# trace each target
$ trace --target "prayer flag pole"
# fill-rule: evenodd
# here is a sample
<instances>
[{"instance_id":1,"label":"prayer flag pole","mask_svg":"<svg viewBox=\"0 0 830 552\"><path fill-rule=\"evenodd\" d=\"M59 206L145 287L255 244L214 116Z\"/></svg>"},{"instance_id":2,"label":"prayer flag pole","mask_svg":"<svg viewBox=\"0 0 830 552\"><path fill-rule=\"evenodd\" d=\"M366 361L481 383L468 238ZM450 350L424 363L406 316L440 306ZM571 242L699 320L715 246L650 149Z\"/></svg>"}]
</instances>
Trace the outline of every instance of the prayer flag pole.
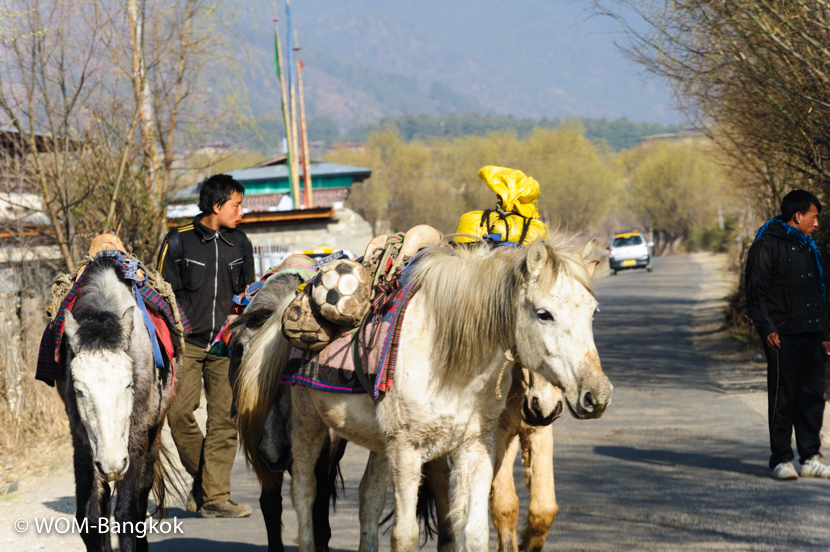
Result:
<instances>
[{"instance_id":1,"label":"prayer flag pole","mask_svg":"<svg viewBox=\"0 0 830 552\"><path fill-rule=\"evenodd\" d=\"M286 10L288 41L288 85L291 135L295 148L295 154L290 158L291 168L290 174L292 189L295 195L295 209L301 209L300 199L299 176L299 144L297 122L297 118L296 91L294 82L291 56L293 51L292 44L292 29L290 9L290 0L286 0Z\"/></svg>"},{"instance_id":2,"label":"prayer flag pole","mask_svg":"<svg viewBox=\"0 0 830 552\"><path fill-rule=\"evenodd\" d=\"M299 98L300 114L301 146L304 188L307 208L313 208L312 189L312 181L310 171L310 164L308 140L304 102L304 97L302 79L302 70L304 66L298 56L297 63L297 78Z\"/></svg>"},{"instance_id":3,"label":"prayer flag pole","mask_svg":"<svg viewBox=\"0 0 830 552\"><path fill-rule=\"evenodd\" d=\"M293 136L291 132L290 111L287 104L287 93L282 60L278 25L279 19L276 15L276 5L275 8L275 16L271 19L274 21L275 37L275 71L280 83L282 112L284 120L287 155L287 164L289 175L289 180L292 184L291 189L291 194L295 210L299 208L299 187L293 185L294 181L293 174L294 173L292 160L296 154L296 150L292 141Z\"/></svg>"}]
</instances>

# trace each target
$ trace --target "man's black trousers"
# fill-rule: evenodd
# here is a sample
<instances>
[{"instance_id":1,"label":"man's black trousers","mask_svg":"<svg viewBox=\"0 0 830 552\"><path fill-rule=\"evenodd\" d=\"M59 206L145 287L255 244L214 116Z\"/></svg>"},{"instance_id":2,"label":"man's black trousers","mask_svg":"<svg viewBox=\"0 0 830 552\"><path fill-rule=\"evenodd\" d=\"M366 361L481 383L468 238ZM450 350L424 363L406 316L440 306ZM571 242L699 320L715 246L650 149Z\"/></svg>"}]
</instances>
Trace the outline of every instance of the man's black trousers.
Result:
<instances>
[{"instance_id":1,"label":"man's black trousers","mask_svg":"<svg viewBox=\"0 0 830 552\"><path fill-rule=\"evenodd\" d=\"M798 452L801 464L820 452L820 434L825 403L823 395L824 387L824 366L827 356L823 347L821 334L780 335L781 348L776 352L765 345L768 364L768 403L771 456L769 464L772 469L780 463L792 461L794 457L791 445L791 438L794 427Z\"/></svg>"}]
</instances>

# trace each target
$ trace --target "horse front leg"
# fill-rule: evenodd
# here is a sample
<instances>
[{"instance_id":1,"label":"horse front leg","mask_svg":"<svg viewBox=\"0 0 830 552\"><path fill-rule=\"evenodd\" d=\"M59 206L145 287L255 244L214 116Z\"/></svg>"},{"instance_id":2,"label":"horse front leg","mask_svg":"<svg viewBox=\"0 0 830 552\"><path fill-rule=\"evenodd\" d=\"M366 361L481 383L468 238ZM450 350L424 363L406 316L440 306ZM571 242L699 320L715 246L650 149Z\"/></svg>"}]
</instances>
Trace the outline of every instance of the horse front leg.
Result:
<instances>
[{"instance_id":1,"label":"horse front leg","mask_svg":"<svg viewBox=\"0 0 830 552\"><path fill-rule=\"evenodd\" d=\"M377 552L379 548L379 522L385 503L386 493L390 477L390 469L387 454L371 452L359 489L359 517L361 532L359 552Z\"/></svg>"},{"instance_id":2,"label":"horse front leg","mask_svg":"<svg viewBox=\"0 0 830 552\"><path fill-rule=\"evenodd\" d=\"M282 521L281 523L282 505L282 501L281 488L284 476L284 472L278 472L273 475L274 483L274 487L269 489L263 486L261 492L259 501L266 528L268 547L268 552L284 552L284 547L281 537Z\"/></svg>"},{"instance_id":3,"label":"horse front leg","mask_svg":"<svg viewBox=\"0 0 830 552\"><path fill-rule=\"evenodd\" d=\"M522 440L523 459L525 467L525 479L530 491L530 501L527 527L523 530L521 548L522 552L542 552L547 535L558 512L558 507L555 496L553 465L553 426L535 427L531 432L524 433Z\"/></svg>"},{"instance_id":4,"label":"horse front leg","mask_svg":"<svg viewBox=\"0 0 830 552\"><path fill-rule=\"evenodd\" d=\"M517 534L519 507L519 501L515 487L513 469L519 445L519 439L516 434L506 438L506 445L500 442L498 446L500 455L502 458L497 471L494 476L490 494L491 519L498 535L498 552L518 552L519 548ZM504 452L500 453L503 446Z\"/></svg>"},{"instance_id":5,"label":"horse front leg","mask_svg":"<svg viewBox=\"0 0 830 552\"><path fill-rule=\"evenodd\" d=\"M117 484L117 499L114 517L122 530L119 534L120 552L147 552L149 547L147 535L149 531L150 523L147 519L149 496L155 481L155 463L159 460L160 432L158 427L151 429L147 439L150 443L146 451L132 452L130 466L123 480ZM144 522L145 531L138 531L138 524ZM156 497L156 501L161 501L164 497ZM123 531L128 527L132 528L128 531Z\"/></svg>"},{"instance_id":6,"label":"horse front leg","mask_svg":"<svg viewBox=\"0 0 830 552\"><path fill-rule=\"evenodd\" d=\"M438 552L455 552L455 542L450 515L450 481L451 473L446 456L426 463L424 468L427 484L435 500L438 525L437 529L438 533L437 541L438 547Z\"/></svg>"},{"instance_id":7,"label":"horse front leg","mask_svg":"<svg viewBox=\"0 0 830 552\"><path fill-rule=\"evenodd\" d=\"M293 455L291 496L298 523L298 540L300 552L315 552L314 542L313 509L316 492L315 466L322 446L328 434L328 428L318 413L307 390L301 387L292 387L292 449Z\"/></svg>"},{"instance_id":8,"label":"horse front leg","mask_svg":"<svg viewBox=\"0 0 830 552\"><path fill-rule=\"evenodd\" d=\"M459 448L452 454L453 462L453 477L455 481L455 495L452 506L454 514L453 524L459 550L487 552L489 545L488 499L493 479L493 472L496 453L495 434L483 437L487 440L479 440L468 443Z\"/></svg>"},{"instance_id":9,"label":"horse front leg","mask_svg":"<svg viewBox=\"0 0 830 552\"><path fill-rule=\"evenodd\" d=\"M395 498L395 521L392 529L391 548L393 552L409 552L417 546L419 531L417 519L417 502L421 476L422 464L421 456L414 448L397 443L393 443L393 448L389 452L389 458Z\"/></svg>"},{"instance_id":10,"label":"horse front leg","mask_svg":"<svg viewBox=\"0 0 830 552\"><path fill-rule=\"evenodd\" d=\"M81 531L81 537L85 545L87 552L112 552L112 548L109 531L100 532L99 522L100 518L109 519L110 503L110 486L94 471L91 451L87 443L73 432L73 442L74 452L73 457L76 492L76 518L79 526L87 529Z\"/></svg>"}]
</instances>

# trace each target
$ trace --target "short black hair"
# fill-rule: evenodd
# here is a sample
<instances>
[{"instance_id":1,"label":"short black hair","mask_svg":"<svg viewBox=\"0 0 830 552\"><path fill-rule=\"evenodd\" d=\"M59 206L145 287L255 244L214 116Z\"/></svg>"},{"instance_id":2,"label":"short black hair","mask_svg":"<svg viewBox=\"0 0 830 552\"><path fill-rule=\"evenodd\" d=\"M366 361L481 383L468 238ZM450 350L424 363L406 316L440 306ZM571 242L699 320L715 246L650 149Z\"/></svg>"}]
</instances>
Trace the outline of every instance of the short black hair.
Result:
<instances>
[{"instance_id":1,"label":"short black hair","mask_svg":"<svg viewBox=\"0 0 830 552\"><path fill-rule=\"evenodd\" d=\"M205 214L212 214L214 204L221 206L232 198L232 195L237 192L244 195L245 191L245 187L228 174L219 174L208 177L199 184L200 196L198 206L201 212Z\"/></svg>"},{"instance_id":2,"label":"short black hair","mask_svg":"<svg viewBox=\"0 0 830 552\"><path fill-rule=\"evenodd\" d=\"M798 189L790 192L783 198L781 208L782 218L786 223L792 220L796 212L806 215L810 209L811 205L815 205L818 211L821 212L822 207L817 197L808 191Z\"/></svg>"}]
</instances>

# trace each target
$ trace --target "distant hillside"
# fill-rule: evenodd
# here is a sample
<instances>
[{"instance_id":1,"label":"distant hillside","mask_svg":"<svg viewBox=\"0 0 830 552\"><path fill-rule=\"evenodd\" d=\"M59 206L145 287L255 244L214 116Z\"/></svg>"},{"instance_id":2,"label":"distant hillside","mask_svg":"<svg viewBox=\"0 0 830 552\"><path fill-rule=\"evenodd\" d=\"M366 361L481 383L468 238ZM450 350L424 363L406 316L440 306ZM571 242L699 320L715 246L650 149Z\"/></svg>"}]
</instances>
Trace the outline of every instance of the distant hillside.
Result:
<instances>
[{"instance_id":1,"label":"distant hillside","mask_svg":"<svg viewBox=\"0 0 830 552\"><path fill-rule=\"evenodd\" d=\"M472 98L459 93L448 86L438 82L432 82L428 89L423 89L417 79L401 74L392 73L355 64L323 51L314 49L303 49L302 54L303 63L308 67L307 86L307 108L310 116L326 114L346 125L377 120L376 112L387 116L409 113L444 114L452 112L485 111L484 107ZM350 93L363 97L364 102L358 109L343 111L344 103L335 101L335 97Z\"/></svg>"},{"instance_id":2,"label":"distant hillside","mask_svg":"<svg viewBox=\"0 0 830 552\"><path fill-rule=\"evenodd\" d=\"M309 114L329 116L343 128L375 122L385 116L426 113L435 115L469 111L500 113L532 118L583 117L636 120L667 123L677 122L668 92L651 83L643 83L637 76L642 69L622 58L613 41L621 39L616 21L590 17L588 0L519 0L509 3L493 0L293 0L294 26L303 49L300 53L306 65L305 80ZM273 71L273 34L268 6L252 3L237 23L239 35L251 44L249 49L262 67L251 71L248 84L256 116L279 111L278 96Z\"/></svg>"}]
</instances>

